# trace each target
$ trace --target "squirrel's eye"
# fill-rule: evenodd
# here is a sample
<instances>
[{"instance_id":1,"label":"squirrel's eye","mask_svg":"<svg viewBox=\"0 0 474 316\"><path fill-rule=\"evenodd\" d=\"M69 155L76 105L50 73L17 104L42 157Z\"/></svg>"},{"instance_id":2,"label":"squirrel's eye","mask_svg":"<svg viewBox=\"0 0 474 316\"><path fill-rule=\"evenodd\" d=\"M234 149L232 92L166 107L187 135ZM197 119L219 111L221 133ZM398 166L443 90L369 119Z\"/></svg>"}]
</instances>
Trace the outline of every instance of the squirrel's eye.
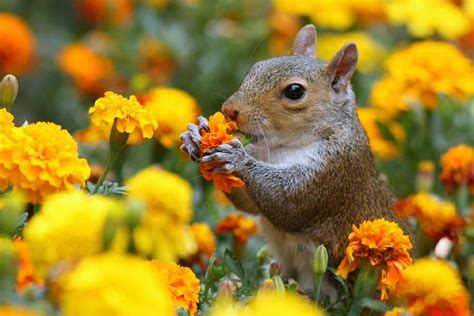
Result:
<instances>
[{"instance_id":1,"label":"squirrel's eye","mask_svg":"<svg viewBox=\"0 0 474 316\"><path fill-rule=\"evenodd\" d=\"M291 83L293 84L290 84L284 89L282 93L285 98L292 100L297 100L302 98L305 94L305 89L301 84L295 83Z\"/></svg>"}]
</instances>

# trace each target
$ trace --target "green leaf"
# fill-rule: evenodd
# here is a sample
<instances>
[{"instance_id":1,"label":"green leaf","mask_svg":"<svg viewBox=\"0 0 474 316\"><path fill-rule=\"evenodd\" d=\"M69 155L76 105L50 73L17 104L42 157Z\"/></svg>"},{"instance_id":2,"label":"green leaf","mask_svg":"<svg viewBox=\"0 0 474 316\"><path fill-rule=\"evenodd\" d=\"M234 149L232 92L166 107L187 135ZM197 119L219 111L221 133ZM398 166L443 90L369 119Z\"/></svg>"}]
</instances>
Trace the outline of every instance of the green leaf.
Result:
<instances>
[{"instance_id":1,"label":"green leaf","mask_svg":"<svg viewBox=\"0 0 474 316\"><path fill-rule=\"evenodd\" d=\"M249 284L249 280L248 279L247 274L242 264L238 258L228 249L226 249L224 255L224 263L228 268L229 270L239 277L239 278L243 284L247 285Z\"/></svg>"}]
</instances>

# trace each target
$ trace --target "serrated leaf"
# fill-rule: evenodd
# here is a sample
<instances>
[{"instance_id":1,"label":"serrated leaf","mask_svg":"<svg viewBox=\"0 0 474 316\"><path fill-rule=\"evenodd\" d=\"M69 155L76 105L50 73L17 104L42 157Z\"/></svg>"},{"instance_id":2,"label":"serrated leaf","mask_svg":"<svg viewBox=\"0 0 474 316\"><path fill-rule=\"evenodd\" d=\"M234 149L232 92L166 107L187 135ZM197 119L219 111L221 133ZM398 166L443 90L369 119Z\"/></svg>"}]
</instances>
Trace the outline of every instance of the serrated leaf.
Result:
<instances>
[{"instance_id":1,"label":"serrated leaf","mask_svg":"<svg viewBox=\"0 0 474 316\"><path fill-rule=\"evenodd\" d=\"M239 277L239 278L243 284L248 285L248 279L247 274L242 264L238 258L228 249L226 249L224 253L224 264L227 266L229 270Z\"/></svg>"}]
</instances>

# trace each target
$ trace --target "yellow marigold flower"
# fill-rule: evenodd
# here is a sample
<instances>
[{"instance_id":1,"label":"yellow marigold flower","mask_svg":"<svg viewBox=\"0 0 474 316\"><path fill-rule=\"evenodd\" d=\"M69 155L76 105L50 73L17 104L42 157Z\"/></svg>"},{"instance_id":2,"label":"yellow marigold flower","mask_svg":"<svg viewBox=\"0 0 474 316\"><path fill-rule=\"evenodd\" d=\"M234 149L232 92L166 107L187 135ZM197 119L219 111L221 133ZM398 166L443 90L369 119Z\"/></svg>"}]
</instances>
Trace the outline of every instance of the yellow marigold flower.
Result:
<instances>
[{"instance_id":1,"label":"yellow marigold flower","mask_svg":"<svg viewBox=\"0 0 474 316\"><path fill-rule=\"evenodd\" d=\"M153 113L153 115L158 122L159 126L155 132L155 136L165 147L170 148L180 142L180 134L185 131L188 124L195 121L200 112L198 105L195 99L187 93L179 89L163 87L158 87L151 90L139 98L144 107Z\"/></svg>"},{"instance_id":2,"label":"yellow marigold flower","mask_svg":"<svg viewBox=\"0 0 474 316\"><path fill-rule=\"evenodd\" d=\"M118 25L129 22L131 20L133 13L133 0L78 0L77 5L80 16L85 22L92 24L100 24L106 22L114 25Z\"/></svg>"},{"instance_id":3,"label":"yellow marigold flower","mask_svg":"<svg viewBox=\"0 0 474 316\"><path fill-rule=\"evenodd\" d=\"M8 305L0 305L0 315L5 316L43 316L44 314L36 312L36 311L29 310L22 306Z\"/></svg>"},{"instance_id":4,"label":"yellow marigold flower","mask_svg":"<svg viewBox=\"0 0 474 316\"><path fill-rule=\"evenodd\" d=\"M31 67L35 54L36 45L34 36L26 23L20 18L12 14L0 12L0 75L5 75L8 73L12 73L16 75L20 75L26 72Z\"/></svg>"},{"instance_id":5,"label":"yellow marigold flower","mask_svg":"<svg viewBox=\"0 0 474 316\"><path fill-rule=\"evenodd\" d=\"M75 84L81 90L92 95L101 95L104 91L109 82L114 75L114 67L111 61L106 57L102 56L85 45L80 43L73 43L64 47L59 54L58 59L58 63L61 69L72 78Z\"/></svg>"},{"instance_id":6,"label":"yellow marigold flower","mask_svg":"<svg viewBox=\"0 0 474 316\"><path fill-rule=\"evenodd\" d=\"M198 253L201 253L208 257L211 257L215 250L216 246L216 242L215 237L210 228L208 224L204 223L193 223L191 226L191 231L195 240L196 240L198 247Z\"/></svg>"},{"instance_id":7,"label":"yellow marigold flower","mask_svg":"<svg viewBox=\"0 0 474 316\"><path fill-rule=\"evenodd\" d=\"M114 124L103 124L99 126L91 124L90 126L84 129L78 131L74 134L74 138L81 144L91 145L103 142L109 142L111 130ZM143 141L143 138L140 131L137 129L127 138L127 144L132 145L137 144Z\"/></svg>"},{"instance_id":8,"label":"yellow marigold flower","mask_svg":"<svg viewBox=\"0 0 474 316\"><path fill-rule=\"evenodd\" d=\"M249 237L249 236L257 234L258 230L257 223L252 218L245 216L241 214L231 214L220 221L216 228L216 233L220 234L228 232L232 233L236 238L237 241L241 243L246 243Z\"/></svg>"},{"instance_id":9,"label":"yellow marigold flower","mask_svg":"<svg viewBox=\"0 0 474 316\"><path fill-rule=\"evenodd\" d=\"M395 293L397 297L405 301L407 310L416 315L453 315L466 316L470 315L469 306L469 296L467 291L464 287L459 273L450 265L445 261L427 258L423 258L416 261L414 264L403 271L401 280L397 286Z\"/></svg>"},{"instance_id":10,"label":"yellow marigold flower","mask_svg":"<svg viewBox=\"0 0 474 316\"><path fill-rule=\"evenodd\" d=\"M399 281L402 271L413 262L408 251L413 248L409 238L397 224L383 219L378 219L373 221L365 221L357 227L353 225L352 231L349 235L349 244L346 249L346 254L342 261L337 269L337 273L346 279L349 273L357 268L362 260L367 260L370 265L383 267L379 283L379 288L381 292L381 299L388 299L388 290L393 290Z\"/></svg>"},{"instance_id":11,"label":"yellow marigold flower","mask_svg":"<svg viewBox=\"0 0 474 316\"><path fill-rule=\"evenodd\" d=\"M197 304L199 300L200 282L194 273L190 268L180 266L174 262L163 263L157 260L150 261L150 265L159 273L168 285L168 287L174 299L174 304L176 308L183 308L187 310L191 316L195 315L197 311Z\"/></svg>"},{"instance_id":12,"label":"yellow marigold flower","mask_svg":"<svg viewBox=\"0 0 474 316\"><path fill-rule=\"evenodd\" d=\"M217 304L210 312L210 316L261 316L265 315L280 316L292 315L293 316L322 316L326 314L310 301L305 299L298 295L290 293L280 294L269 291L264 291L248 304L243 306L233 305L231 301L225 301L224 304Z\"/></svg>"},{"instance_id":13,"label":"yellow marigold flower","mask_svg":"<svg viewBox=\"0 0 474 316\"><path fill-rule=\"evenodd\" d=\"M292 1L286 0L273 0L273 6L279 11L292 14L307 16L318 26L327 27L342 30L348 28L358 20L366 22L381 20L384 16L383 10L384 6L383 0L366 0L362 1L342 0L317 0L319 1L307 0Z\"/></svg>"},{"instance_id":14,"label":"yellow marigold flower","mask_svg":"<svg viewBox=\"0 0 474 316\"><path fill-rule=\"evenodd\" d=\"M83 186L90 173L90 169L86 160L78 157L78 150L77 145L69 133L60 126L53 123L40 122L17 128L13 128L11 132L11 142L4 148L0 148L0 178L4 180L10 180L16 190L24 193L31 203L41 202L45 197L55 192L73 189L76 184Z\"/></svg>"},{"instance_id":15,"label":"yellow marigold flower","mask_svg":"<svg viewBox=\"0 0 474 316\"><path fill-rule=\"evenodd\" d=\"M359 32L354 32L332 35L326 35L318 36L317 43L317 52L316 56L324 60L330 60L345 43L352 42L356 42L360 56L357 69L362 72L372 72L379 66L385 54L383 47L379 44L366 33L358 31Z\"/></svg>"},{"instance_id":16,"label":"yellow marigold flower","mask_svg":"<svg viewBox=\"0 0 474 316\"><path fill-rule=\"evenodd\" d=\"M52 196L45 201L40 212L33 217L24 230L24 238L30 251L31 258L36 268L39 276L45 276L49 268L60 262L78 260L98 253L102 250L103 228L107 215L118 207L113 199L100 196L90 196L81 191L59 193Z\"/></svg>"},{"instance_id":17,"label":"yellow marigold flower","mask_svg":"<svg viewBox=\"0 0 474 316\"><path fill-rule=\"evenodd\" d=\"M421 106L429 110L434 109L438 101L437 93L442 93L460 100L464 100L474 93L474 68L468 58L463 55L457 48L447 42L425 41L416 43L393 54L386 62L387 74L372 90L371 103L384 111L394 114L414 106Z\"/></svg>"},{"instance_id":18,"label":"yellow marigold flower","mask_svg":"<svg viewBox=\"0 0 474 316\"><path fill-rule=\"evenodd\" d=\"M126 181L126 185L128 189L130 198L135 198L144 201L146 205L146 211L142 223L134 233L134 238L136 242L138 250L143 253L164 261L173 261L181 257L185 257L196 252L196 244L193 238L188 224L192 216L192 190L190 184L179 176L164 170L153 167L149 167L141 171Z\"/></svg>"},{"instance_id":19,"label":"yellow marigold flower","mask_svg":"<svg viewBox=\"0 0 474 316\"><path fill-rule=\"evenodd\" d=\"M445 236L454 238L456 235L456 230L463 226L464 222L462 218L457 212L455 205L451 202L447 201L443 201L434 195L424 192L420 192L399 201L395 206L395 211L399 214L404 217L412 216L416 217L419 221L423 232L430 237L437 240Z\"/></svg>"},{"instance_id":20,"label":"yellow marigold flower","mask_svg":"<svg viewBox=\"0 0 474 316\"><path fill-rule=\"evenodd\" d=\"M394 121L385 121L381 118L377 109L371 108L358 108L357 111L359 118L367 134L372 151L376 155L382 159L387 160L392 159L400 154L400 150L405 141L405 132L399 123ZM386 126L396 141L385 139L378 124L382 124Z\"/></svg>"},{"instance_id":21,"label":"yellow marigold flower","mask_svg":"<svg viewBox=\"0 0 474 316\"><path fill-rule=\"evenodd\" d=\"M112 125L116 119L117 121L116 125L118 132L132 134L136 129L140 131L143 138L151 138L158 125L157 121L149 110L143 108L133 95L128 99L121 96L110 91L105 93L105 97L97 99L94 106L89 109L92 123L97 126L104 125Z\"/></svg>"},{"instance_id":22,"label":"yellow marigold flower","mask_svg":"<svg viewBox=\"0 0 474 316\"><path fill-rule=\"evenodd\" d=\"M12 141L11 140L11 131L14 126L13 121L14 117L4 108L0 108L0 160L4 159L4 155L7 154ZM6 189L9 183L8 170L4 168L3 164L0 161L0 192Z\"/></svg>"},{"instance_id":23,"label":"yellow marigold flower","mask_svg":"<svg viewBox=\"0 0 474 316\"><path fill-rule=\"evenodd\" d=\"M448 192L452 193L457 188L463 185L467 185L470 189L471 194L474 194L474 147L462 144L451 148L441 157L441 162L442 168L441 179Z\"/></svg>"},{"instance_id":24,"label":"yellow marigold flower","mask_svg":"<svg viewBox=\"0 0 474 316\"><path fill-rule=\"evenodd\" d=\"M417 37L429 37L435 34L438 34L447 39L454 39L466 33L469 29L469 18L463 14L462 9L458 7L451 0L430 0L429 3L423 1L413 0L393 0L386 3L386 11L390 21L399 24L406 24L410 33Z\"/></svg>"},{"instance_id":25,"label":"yellow marigold flower","mask_svg":"<svg viewBox=\"0 0 474 316\"><path fill-rule=\"evenodd\" d=\"M83 315L156 315L171 316L176 315L171 296L164 280L160 278L148 262L136 257L107 254L83 259L73 271L60 278L61 289L59 306L62 314L66 316Z\"/></svg>"}]
</instances>

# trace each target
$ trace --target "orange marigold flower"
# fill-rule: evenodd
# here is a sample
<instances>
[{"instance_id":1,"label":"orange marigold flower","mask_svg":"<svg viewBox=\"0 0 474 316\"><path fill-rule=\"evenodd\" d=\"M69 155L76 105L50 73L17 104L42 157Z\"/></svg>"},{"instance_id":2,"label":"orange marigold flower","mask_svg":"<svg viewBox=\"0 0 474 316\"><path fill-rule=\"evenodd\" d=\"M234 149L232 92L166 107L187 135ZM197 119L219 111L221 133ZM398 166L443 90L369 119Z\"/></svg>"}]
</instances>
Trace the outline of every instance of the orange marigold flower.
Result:
<instances>
[{"instance_id":1,"label":"orange marigold flower","mask_svg":"<svg viewBox=\"0 0 474 316\"><path fill-rule=\"evenodd\" d=\"M462 144L451 148L441 157L441 162L442 168L441 179L448 192L451 193L460 186L465 185L469 186L471 194L474 194L474 147Z\"/></svg>"},{"instance_id":2,"label":"orange marigold flower","mask_svg":"<svg viewBox=\"0 0 474 316\"><path fill-rule=\"evenodd\" d=\"M114 76L114 67L110 59L99 54L83 44L79 43L73 43L64 47L61 51L58 57L58 63L61 69L72 78L75 84L80 90L92 95L101 95L109 84Z\"/></svg>"},{"instance_id":3,"label":"orange marigold flower","mask_svg":"<svg viewBox=\"0 0 474 316\"><path fill-rule=\"evenodd\" d=\"M98 24L106 22L111 24L118 25L129 22L133 14L133 0L77 0L77 5L80 16L85 22L92 24Z\"/></svg>"},{"instance_id":4,"label":"orange marigold flower","mask_svg":"<svg viewBox=\"0 0 474 316\"><path fill-rule=\"evenodd\" d=\"M413 247L409 239L397 224L383 219L377 219L373 221L364 221L359 227L353 226L352 231L349 235L349 244L346 249L346 254L342 261L337 269L337 273L346 279L349 273L357 268L362 260L367 260L371 266L382 266L382 271L378 286L381 292L381 299L388 299L388 290L394 289L400 279L402 270L412 263L412 259L408 251Z\"/></svg>"},{"instance_id":5,"label":"orange marigold flower","mask_svg":"<svg viewBox=\"0 0 474 316\"><path fill-rule=\"evenodd\" d=\"M436 259L426 258L422 258L417 260L414 264L403 271L401 279L394 293L403 302L405 302L405 308L414 315L425 315L430 316L447 315L466 316L470 315L469 308L469 295L462 283L460 275L451 265L444 261Z\"/></svg>"},{"instance_id":6,"label":"orange marigold flower","mask_svg":"<svg viewBox=\"0 0 474 316\"><path fill-rule=\"evenodd\" d=\"M208 224L204 223L193 223L191 226L191 232L198 245L198 252L203 254L209 257L211 257L215 250L216 246L215 237L210 228Z\"/></svg>"},{"instance_id":7,"label":"orange marigold flower","mask_svg":"<svg viewBox=\"0 0 474 316\"><path fill-rule=\"evenodd\" d=\"M22 19L12 14L0 12L0 74L14 73L16 76L26 72L31 66L35 53L35 39L30 29Z\"/></svg>"},{"instance_id":8,"label":"orange marigold flower","mask_svg":"<svg viewBox=\"0 0 474 316\"><path fill-rule=\"evenodd\" d=\"M220 234L228 232L232 233L236 238L239 243L246 243L249 237L249 236L257 234L258 230L257 223L251 218L245 216L241 214L231 214L220 221L216 228L216 233Z\"/></svg>"},{"instance_id":9,"label":"orange marigold flower","mask_svg":"<svg viewBox=\"0 0 474 316\"><path fill-rule=\"evenodd\" d=\"M438 240L445 236L453 238L456 237L456 230L463 226L465 222L457 212L455 205L448 201L443 201L436 196L425 192L421 192L414 195L409 196L399 201L395 206L395 211L402 216L406 218L412 216L418 219L420 223L422 231L431 238Z\"/></svg>"},{"instance_id":10,"label":"orange marigold flower","mask_svg":"<svg viewBox=\"0 0 474 316\"><path fill-rule=\"evenodd\" d=\"M154 130L158 127L158 123L151 112L140 105L135 96L131 95L129 99L123 97L110 91L106 92L104 97L97 99L94 106L89 109L92 123L97 126L104 125L112 125L116 119L116 123L117 130L121 133L128 133L130 134L138 130L140 131L143 138L149 138L153 137Z\"/></svg>"},{"instance_id":11,"label":"orange marigold flower","mask_svg":"<svg viewBox=\"0 0 474 316\"><path fill-rule=\"evenodd\" d=\"M169 79L176 67L176 62L173 57L169 48L164 43L151 38L144 38L139 45L139 69L148 76L149 79L155 84L163 84L169 81Z\"/></svg>"},{"instance_id":12,"label":"orange marigold flower","mask_svg":"<svg viewBox=\"0 0 474 316\"><path fill-rule=\"evenodd\" d=\"M28 248L24 241L20 239L15 239L13 243L19 255L19 271L18 271L16 288L18 292L21 292L32 284L40 286L44 286L44 281L41 279L36 277L34 273L34 267L31 261L29 253Z\"/></svg>"},{"instance_id":13,"label":"orange marigold flower","mask_svg":"<svg viewBox=\"0 0 474 316\"><path fill-rule=\"evenodd\" d=\"M39 203L47 196L55 192L73 189L76 184L83 186L90 175L90 169L87 160L78 157L78 146L69 133L58 125L48 122L39 122L18 128L13 128L10 138L11 142L0 150L0 179L10 181L15 189L24 193L29 201L33 203Z\"/></svg>"},{"instance_id":14,"label":"orange marigold flower","mask_svg":"<svg viewBox=\"0 0 474 316\"><path fill-rule=\"evenodd\" d=\"M201 151L204 155L208 149L216 147L222 144L229 143L233 138L230 133L238 128L236 123L232 121L228 121L220 111L209 117L209 132L204 130L201 131L202 136ZM235 176L224 173L212 172L210 171L215 165L211 163L200 163L200 170L204 178L208 181L213 180L216 188L228 193L230 193L233 187L242 187L246 184L241 179Z\"/></svg>"},{"instance_id":15,"label":"orange marigold flower","mask_svg":"<svg viewBox=\"0 0 474 316\"><path fill-rule=\"evenodd\" d=\"M150 263L163 278L168 285L174 300L175 306L178 308L183 308L187 310L191 316L195 315L197 311L197 304L199 300L200 282L191 269L187 267L180 266L174 262L169 262L165 263L157 260L152 260Z\"/></svg>"}]
</instances>

